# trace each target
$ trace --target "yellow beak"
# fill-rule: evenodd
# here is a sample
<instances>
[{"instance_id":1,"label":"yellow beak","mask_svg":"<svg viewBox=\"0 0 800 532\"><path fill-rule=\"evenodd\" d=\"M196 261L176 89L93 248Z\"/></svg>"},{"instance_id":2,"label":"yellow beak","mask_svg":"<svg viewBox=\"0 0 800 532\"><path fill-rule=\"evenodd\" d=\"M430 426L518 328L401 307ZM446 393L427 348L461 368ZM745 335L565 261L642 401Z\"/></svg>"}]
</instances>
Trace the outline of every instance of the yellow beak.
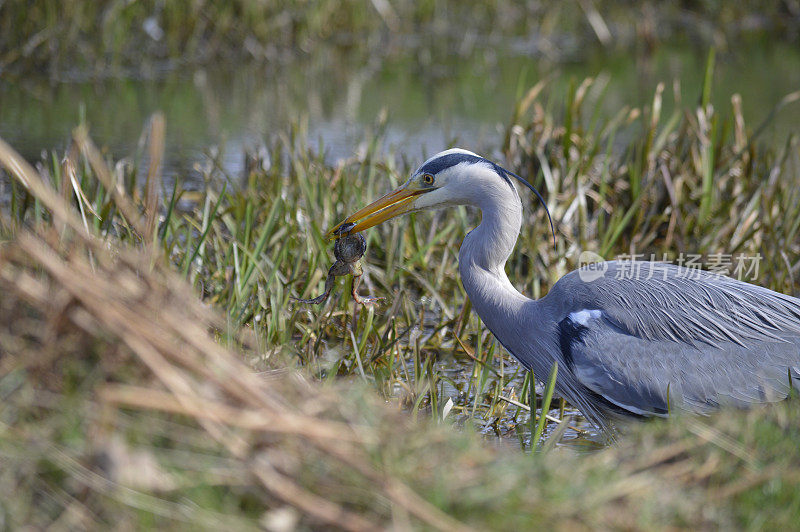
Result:
<instances>
[{"instance_id":1,"label":"yellow beak","mask_svg":"<svg viewBox=\"0 0 800 532\"><path fill-rule=\"evenodd\" d=\"M351 234L359 232L379 224L387 220L412 210L415 197L426 192L431 189L410 189L403 186L389 193L356 212L330 229L325 235L328 240L338 237L342 233ZM353 226L346 230L339 230L348 224Z\"/></svg>"}]
</instances>

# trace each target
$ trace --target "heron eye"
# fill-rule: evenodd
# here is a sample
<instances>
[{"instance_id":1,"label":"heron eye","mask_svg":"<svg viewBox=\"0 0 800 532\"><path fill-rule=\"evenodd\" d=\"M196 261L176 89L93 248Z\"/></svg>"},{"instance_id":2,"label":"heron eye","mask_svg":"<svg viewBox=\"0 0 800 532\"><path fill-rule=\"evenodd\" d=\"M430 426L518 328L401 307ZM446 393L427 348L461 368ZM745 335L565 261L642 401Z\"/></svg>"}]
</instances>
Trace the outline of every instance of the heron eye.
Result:
<instances>
[{"instance_id":1,"label":"heron eye","mask_svg":"<svg viewBox=\"0 0 800 532\"><path fill-rule=\"evenodd\" d=\"M424 174L422 178L424 184L427 185L433 185L434 181L434 176L430 174Z\"/></svg>"}]
</instances>

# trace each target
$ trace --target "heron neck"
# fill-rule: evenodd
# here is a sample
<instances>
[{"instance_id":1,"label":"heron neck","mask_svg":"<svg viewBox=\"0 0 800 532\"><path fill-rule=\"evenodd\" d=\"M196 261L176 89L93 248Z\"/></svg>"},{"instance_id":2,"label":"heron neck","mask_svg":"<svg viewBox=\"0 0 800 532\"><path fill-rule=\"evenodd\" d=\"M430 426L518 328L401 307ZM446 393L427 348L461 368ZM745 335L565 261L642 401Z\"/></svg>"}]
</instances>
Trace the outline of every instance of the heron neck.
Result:
<instances>
[{"instance_id":1,"label":"heron neck","mask_svg":"<svg viewBox=\"0 0 800 532\"><path fill-rule=\"evenodd\" d=\"M521 306L531 301L514 288L505 272L505 264L513 250L520 232L522 220L522 206L518 196L513 192L513 198L484 195L476 202L482 213L481 223L466 235L459 252L459 267L464 287L477 313L492 331L497 320L509 319L515 315Z\"/></svg>"},{"instance_id":2,"label":"heron neck","mask_svg":"<svg viewBox=\"0 0 800 532\"><path fill-rule=\"evenodd\" d=\"M466 235L461 247L459 257L459 268L464 288L476 312L487 327L509 352L525 366L533 371L540 379L550 371L553 359L547 356L532 356L536 353L546 354L552 351L551 347L555 341L553 323L543 305L543 301L532 300L520 293L510 282L505 272L505 264L513 249L519 235L522 219L522 209L518 196L516 202L502 201L503 208L497 208L490 203L481 207L482 220L479 226ZM557 390L568 397L573 397L569 390L559 386ZM563 383L566 374L559 374Z\"/></svg>"}]
</instances>

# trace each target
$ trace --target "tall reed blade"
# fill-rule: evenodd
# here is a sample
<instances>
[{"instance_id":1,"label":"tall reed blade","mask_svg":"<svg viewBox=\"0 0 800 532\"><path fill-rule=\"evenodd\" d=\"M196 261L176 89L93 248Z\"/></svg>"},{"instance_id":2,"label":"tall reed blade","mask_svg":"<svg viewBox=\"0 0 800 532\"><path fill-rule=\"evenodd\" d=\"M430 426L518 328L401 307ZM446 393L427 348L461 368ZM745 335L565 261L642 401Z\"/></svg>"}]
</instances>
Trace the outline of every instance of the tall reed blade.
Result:
<instances>
[{"instance_id":1,"label":"tall reed blade","mask_svg":"<svg viewBox=\"0 0 800 532\"><path fill-rule=\"evenodd\" d=\"M146 245L151 245L156 236L155 231L159 210L161 175L161 169L165 145L165 120L163 114L157 113L151 117L148 151L149 164L145 188L145 199L144 203L145 213L145 233L141 236Z\"/></svg>"},{"instance_id":2,"label":"tall reed blade","mask_svg":"<svg viewBox=\"0 0 800 532\"><path fill-rule=\"evenodd\" d=\"M540 441L546 425L547 420L546 416L549 411L554 391L558 370L558 363L554 362L551 368L542 402L542 404L537 424L531 440L531 449L535 451ZM532 418L533 416L533 409L532 411Z\"/></svg>"}]
</instances>

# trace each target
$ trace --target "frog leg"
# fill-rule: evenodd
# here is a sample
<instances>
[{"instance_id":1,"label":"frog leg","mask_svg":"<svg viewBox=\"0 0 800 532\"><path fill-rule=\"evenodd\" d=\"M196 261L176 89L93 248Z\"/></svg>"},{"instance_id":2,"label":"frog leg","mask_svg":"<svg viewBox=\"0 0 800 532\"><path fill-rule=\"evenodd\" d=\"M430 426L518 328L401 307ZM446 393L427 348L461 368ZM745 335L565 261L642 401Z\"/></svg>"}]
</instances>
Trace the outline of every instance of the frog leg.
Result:
<instances>
[{"instance_id":1,"label":"frog leg","mask_svg":"<svg viewBox=\"0 0 800 532\"><path fill-rule=\"evenodd\" d=\"M304 303L311 304L321 304L328 298L334 285L335 279L339 271L337 265L339 263L335 263L330 269L326 280L324 293L312 299L304 299L291 297L291 299Z\"/></svg>"},{"instance_id":2,"label":"frog leg","mask_svg":"<svg viewBox=\"0 0 800 532\"><path fill-rule=\"evenodd\" d=\"M360 296L357 292L358 285L360 284L361 278L363 272L359 264L359 267L353 271L353 280L352 284L351 293L353 300L357 303L363 305L368 305L373 304L385 298L382 297L364 297Z\"/></svg>"}]
</instances>

